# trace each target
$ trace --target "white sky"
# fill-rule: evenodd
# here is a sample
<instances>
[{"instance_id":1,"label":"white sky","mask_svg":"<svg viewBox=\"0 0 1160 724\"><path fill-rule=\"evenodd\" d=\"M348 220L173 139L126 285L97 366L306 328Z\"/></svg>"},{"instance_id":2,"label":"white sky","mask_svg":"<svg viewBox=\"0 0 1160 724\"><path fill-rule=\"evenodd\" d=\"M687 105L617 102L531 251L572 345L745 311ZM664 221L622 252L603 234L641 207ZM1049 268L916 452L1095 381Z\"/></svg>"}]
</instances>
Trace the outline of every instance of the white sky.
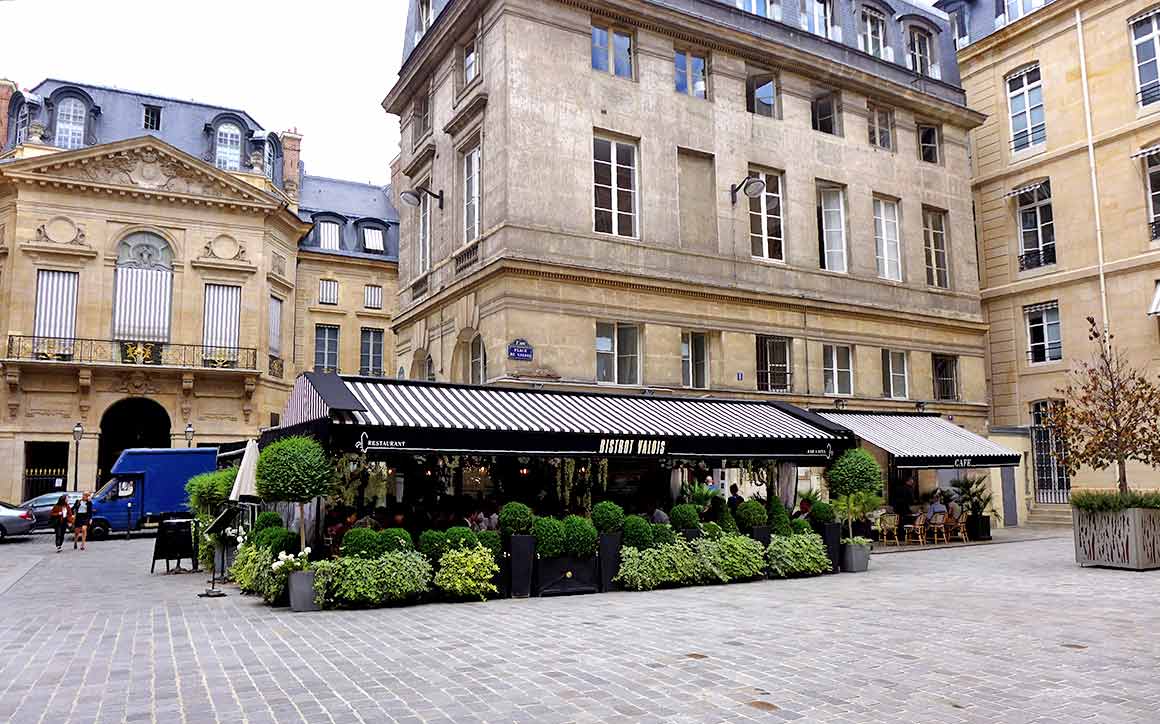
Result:
<instances>
[{"instance_id":1,"label":"white sky","mask_svg":"<svg viewBox=\"0 0 1160 724\"><path fill-rule=\"evenodd\" d=\"M406 0L232 0L0 0L0 28L7 29L0 44L0 75L27 89L49 76L243 109L268 130L279 131L295 126L304 135L302 155L308 173L379 184L389 183L389 162L398 150L398 119L387 115L380 103L397 77L401 57Z\"/></svg>"}]
</instances>

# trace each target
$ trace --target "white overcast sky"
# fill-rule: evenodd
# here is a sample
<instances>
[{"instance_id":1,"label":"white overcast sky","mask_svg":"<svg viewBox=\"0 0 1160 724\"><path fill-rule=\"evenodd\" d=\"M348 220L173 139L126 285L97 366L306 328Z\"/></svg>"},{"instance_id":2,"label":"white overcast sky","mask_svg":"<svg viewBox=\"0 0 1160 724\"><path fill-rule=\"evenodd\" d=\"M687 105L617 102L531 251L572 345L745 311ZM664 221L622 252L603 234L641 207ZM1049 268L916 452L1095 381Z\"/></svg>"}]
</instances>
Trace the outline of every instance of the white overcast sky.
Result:
<instances>
[{"instance_id":1,"label":"white overcast sky","mask_svg":"<svg viewBox=\"0 0 1160 724\"><path fill-rule=\"evenodd\" d=\"M387 115L380 103L398 75L407 5L406 0L196 0L0 0L0 28L7 29L0 44L0 75L28 89L47 77L111 86L247 110L266 130L280 131L295 126L304 136L302 154L308 173L379 184L389 183L389 162L398 150L398 119Z\"/></svg>"}]
</instances>

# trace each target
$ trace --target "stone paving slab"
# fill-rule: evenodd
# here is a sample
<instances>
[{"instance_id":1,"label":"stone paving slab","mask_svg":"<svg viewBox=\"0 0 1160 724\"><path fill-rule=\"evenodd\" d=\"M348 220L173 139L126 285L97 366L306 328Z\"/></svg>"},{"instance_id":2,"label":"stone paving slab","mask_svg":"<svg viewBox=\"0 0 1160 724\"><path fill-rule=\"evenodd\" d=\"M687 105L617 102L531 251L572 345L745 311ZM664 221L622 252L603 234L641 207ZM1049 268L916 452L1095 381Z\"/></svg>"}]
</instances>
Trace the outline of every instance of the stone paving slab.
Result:
<instances>
[{"instance_id":1,"label":"stone paving slab","mask_svg":"<svg viewBox=\"0 0 1160 724\"><path fill-rule=\"evenodd\" d=\"M0 545L0 559L35 557L35 566L0 597L0 722L310 723L411 722L813 722L839 724L1012 724L1160 722L1160 642L1160 574L1076 568L1070 538L873 557L869 573L651 592L306 614L270 609L235 592L223 599L199 599L206 575L148 575L151 540L101 542L84 552L53 553L49 540Z\"/></svg>"}]
</instances>

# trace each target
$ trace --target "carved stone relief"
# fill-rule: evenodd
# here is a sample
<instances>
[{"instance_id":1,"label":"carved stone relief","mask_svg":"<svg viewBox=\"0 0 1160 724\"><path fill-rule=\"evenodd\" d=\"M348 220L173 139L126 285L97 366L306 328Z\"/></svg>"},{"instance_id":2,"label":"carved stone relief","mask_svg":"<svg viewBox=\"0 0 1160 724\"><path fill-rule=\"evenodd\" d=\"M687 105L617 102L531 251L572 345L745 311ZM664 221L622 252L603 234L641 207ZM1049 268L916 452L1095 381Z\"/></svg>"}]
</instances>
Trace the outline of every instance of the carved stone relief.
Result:
<instances>
[{"instance_id":1,"label":"carved stone relief","mask_svg":"<svg viewBox=\"0 0 1160 724\"><path fill-rule=\"evenodd\" d=\"M119 383L117 387L117 391L133 395L139 395L157 394L159 389L152 376L143 371L133 371L120 376Z\"/></svg>"},{"instance_id":2,"label":"carved stone relief","mask_svg":"<svg viewBox=\"0 0 1160 724\"><path fill-rule=\"evenodd\" d=\"M85 230L67 217L59 216L51 219L36 228L35 241L42 243L52 243L82 245L86 244Z\"/></svg>"},{"instance_id":3,"label":"carved stone relief","mask_svg":"<svg viewBox=\"0 0 1160 724\"><path fill-rule=\"evenodd\" d=\"M204 245L203 257L237 261L246 261L246 250L244 245L232 237L222 234Z\"/></svg>"}]
</instances>

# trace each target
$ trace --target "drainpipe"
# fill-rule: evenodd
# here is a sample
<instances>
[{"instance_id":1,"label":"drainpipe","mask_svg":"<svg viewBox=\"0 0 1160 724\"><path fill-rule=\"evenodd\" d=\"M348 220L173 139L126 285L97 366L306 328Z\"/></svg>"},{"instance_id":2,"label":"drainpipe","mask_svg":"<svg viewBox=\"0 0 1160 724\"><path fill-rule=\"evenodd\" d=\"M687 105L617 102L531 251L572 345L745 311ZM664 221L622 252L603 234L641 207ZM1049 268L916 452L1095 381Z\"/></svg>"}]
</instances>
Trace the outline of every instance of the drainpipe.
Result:
<instances>
[{"instance_id":1,"label":"drainpipe","mask_svg":"<svg viewBox=\"0 0 1160 724\"><path fill-rule=\"evenodd\" d=\"M1110 328L1105 272L1104 249L1101 218L1101 207L1097 180L1090 100L1081 9L1075 8L1075 17L1083 96L1088 160L1094 210L1094 221L1097 245L1099 284L1103 327Z\"/></svg>"}]
</instances>

